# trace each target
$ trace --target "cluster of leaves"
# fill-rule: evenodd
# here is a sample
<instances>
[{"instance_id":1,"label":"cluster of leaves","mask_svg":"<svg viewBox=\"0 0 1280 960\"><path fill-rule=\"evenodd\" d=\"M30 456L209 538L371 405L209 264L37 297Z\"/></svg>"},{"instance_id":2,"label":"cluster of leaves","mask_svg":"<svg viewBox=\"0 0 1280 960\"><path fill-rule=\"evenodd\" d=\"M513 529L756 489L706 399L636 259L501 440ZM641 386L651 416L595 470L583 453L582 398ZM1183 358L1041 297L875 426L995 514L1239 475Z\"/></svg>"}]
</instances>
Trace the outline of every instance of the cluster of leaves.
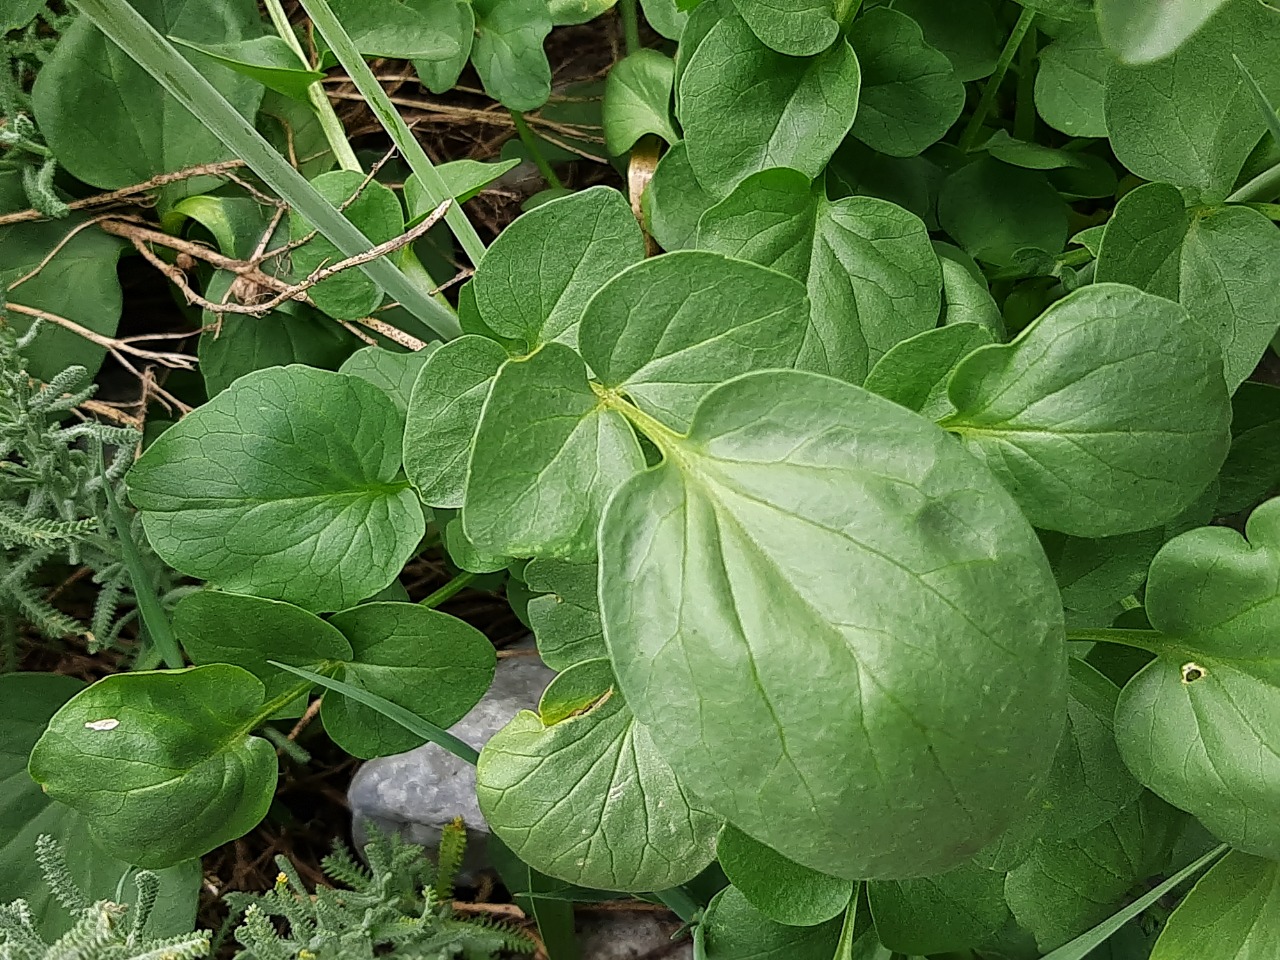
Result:
<instances>
[{"instance_id":1,"label":"cluster of leaves","mask_svg":"<svg viewBox=\"0 0 1280 960\"><path fill-rule=\"evenodd\" d=\"M283 226L262 195L192 177L158 189L163 220L204 228L229 259L315 282L299 300L201 335L206 401L154 440L126 478L148 543L176 571L206 583L174 609L173 629L193 667L111 675L48 711L27 767L48 798L85 818L103 851L146 867L178 865L248 831L268 812L277 779L276 751L255 730L298 713L319 684L325 731L355 757L385 756L436 739L480 699L494 675L493 647L468 624L405 598L397 575L433 539L463 572L501 577L557 679L479 753L478 800L494 833L531 872L588 891L658 892L672 903L717 863L729 883L707 903L695 936L709 958L819 959L963 953L991 960L1079 957L1158 897L1115 912L1153 881L1162 892L1223 854L1164 924L1128 926L1107 948L1126 960L1269 956L1280 936L1280 677L1272 637L1280 609L1280 390L1248 380L1280 329L1280 11L1256 0L955 0L645 3L663 48L631 50L605 82L604 137L644 184L643 158L667 146L641 195L597 187L542 202L484 249L455 205L446 223L475 269L450 311L422 295L416 247L321 279L316 272L363 241L390 244L433 211L488 182L499 168L431 167L367 72L366 56L411 59L429 89L449 88L469 60L491 95L516 112L539 106L551 89L542 43L552 25L592 17L607 7L526 0L303 2L321 37L266 28L241 0L138 0L143 19L191 54L159 66L116 0L89 0L36 79L33 113L58 161L85 184L110 189L225 155L228 142L293 209ZM330 126L318 81L336 59L368 98L413 172L401 194L369 178ZM309 184L216 118L219 101L284 137ZM388 340L359 350L333 323L376 315L403 334L447 340L407 353ZM270 902L294 927L293 951L328 922L286 882ZM47 271L67 255L26 223L1 238ZM141 148L104 155L86 137L97 103ZM224 297L246 275L224 265L203 279L206 297ZM85 63L110 64L110 96ZM265 904L245 934L268 939ZM90 322L114 332L119 302ZM1213 521L1250 514L1242 532Z\"/></svg>"}]
</instances>

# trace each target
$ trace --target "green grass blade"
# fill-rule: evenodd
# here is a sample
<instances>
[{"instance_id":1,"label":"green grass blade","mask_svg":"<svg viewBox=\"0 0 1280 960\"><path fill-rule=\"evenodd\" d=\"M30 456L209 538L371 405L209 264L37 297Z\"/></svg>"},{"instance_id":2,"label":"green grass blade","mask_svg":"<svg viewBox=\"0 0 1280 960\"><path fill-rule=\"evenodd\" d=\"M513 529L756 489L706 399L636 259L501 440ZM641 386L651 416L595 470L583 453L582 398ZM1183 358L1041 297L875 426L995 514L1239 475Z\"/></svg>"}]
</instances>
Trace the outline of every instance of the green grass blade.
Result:
<instances>
[{"instance_id":1,"label":"green grass blade","mask_svg":"<svg viewBox=\"0 0 1280 960\"><path fill-rule=\"evenodd\" d=\"M311 223L348 258L368 251L373 245L357 228L329 203L238 113L202 75L125 0L74 0L75 5L109 38L135 60L286 202ZM455 315L402 273L389 258L380 257L359 268L417 318L448 340L462 333Z\"/></svg>"},{"instance_id":2,"label":"green grass blade","mask_svg":"<svg viewBox=\"0 0 1280 960\"><path fill-rule=\"evenodd\" d=\"M316 27L428 193L428 206L434 207L450 197L449 189L375 77L357 48L325 0L299 0ZM474 266L478 266L485 253L484 245L459 205L451 204L444 218Z\"/></svg>"},{"instance_id":3,"label":"green grass blade","mask_svg":"<svg viewBox=\"0 0 1280 960\"><path fill-rule=\"evenodd\" d=\"M1246 84L1250 89L1256 105L1275 141L1280 145L1280 116L1260 86L1251 72L1238 56L1233 55L1234 61Z\"/></svg>"},{"instance_id":4,"label":"green grass blade","mask_svg":"<svg viewBox=\"0 0 1280 960\"><path fill-rule=\"evenodd\" d=\"M473 766L478 761L479 755L475 749L447 731L401 706L374 693L333 678L302 668L271 660L271 665L343 695L374 710L418 736L436 744Z\"/></svg>"},{"instance_id":5,"label":"green grass blade","mask_svg":"<svg viewBox=\"0 0 1280 960\"><path fill-rule=\"evenodd\" d=\"M99 449L99 466L110 517L121 546L123 561L131 580L141 622L166 666L171 669L182 669L185 663L176 635L159 599L152 590L141 555L133 540L129 521L120 507L111 482L106 475Z\"/></svg>"},{"instance_id":6,"label":"green grass blade","mask_svg":"<svg viewBox=\"0 0 1280 960\"><path fill-rule=\"evenodd\" d=\"M1089 931L1046 955L1042 960L1083 960L1095 949L1111 937L1123 926L1188 879L1205 868L1229 849L1228 845L1223 844L1208 853Z\"/></svg>"}]
</instances>

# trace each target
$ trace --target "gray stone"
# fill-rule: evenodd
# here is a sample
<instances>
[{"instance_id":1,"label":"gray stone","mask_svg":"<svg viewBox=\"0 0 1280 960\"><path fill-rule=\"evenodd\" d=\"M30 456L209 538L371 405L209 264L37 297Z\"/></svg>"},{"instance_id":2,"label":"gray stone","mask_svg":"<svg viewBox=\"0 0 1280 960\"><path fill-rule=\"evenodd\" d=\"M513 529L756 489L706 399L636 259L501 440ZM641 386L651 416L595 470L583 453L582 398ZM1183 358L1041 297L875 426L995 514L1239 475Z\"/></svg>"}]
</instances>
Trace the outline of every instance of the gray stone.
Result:
<instances>
[{"instance_id":1,"label":"gray stone","mask_svg":"<svg viewBox=\"0 0 1280 960\"><path fill-rule=\"evenodd\" d=\"M670 939L680 926L680 922L670 915L650 912L605 911L599 912L583 910L578 912L577 932L581 956L586 960L692 960L692 941L687 935L674 942Z\"/></svg>"},{"instance_id":2,"label":"gray stone","mask_svg":"<svg viewBox=\"0 0 1280 960\"><path fill-rule=\"evenodd\" d=\"M473 878L486 864L484 846L489 831L476 801L474 768L437 745L430 743L406 753L368 761L356 773L348 792L356 844L364 845L364 823L370 821L386 832L394 832L434 852L444 826L460 815L468 827L469 845L461 879ZM535 709L542 692L555 674L534 655L500 658L493 683L483 699L450 731L477 750L522 709Z\"/></svg>"}]
</instances>

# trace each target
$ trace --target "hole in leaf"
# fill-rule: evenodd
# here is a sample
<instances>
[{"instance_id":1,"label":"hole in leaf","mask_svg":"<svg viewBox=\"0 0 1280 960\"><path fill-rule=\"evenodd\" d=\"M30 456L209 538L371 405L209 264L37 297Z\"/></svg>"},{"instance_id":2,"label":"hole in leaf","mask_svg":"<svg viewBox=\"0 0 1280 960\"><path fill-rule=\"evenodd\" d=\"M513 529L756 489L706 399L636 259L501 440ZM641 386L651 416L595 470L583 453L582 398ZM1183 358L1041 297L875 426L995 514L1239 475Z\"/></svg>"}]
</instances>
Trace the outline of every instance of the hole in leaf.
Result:
<instances>
[{"instance_id":1,"label":"hole in leaf","mask_svg":"<svg viewBox=\"0 0 1280 960\"><path fill-rule=\"evenodd\" d=\"M1187 685L1194 682L1205 676L1207 672L1203 667L1193 662L1190 662L1183 665L1181 669L1182 682Z\"/></svg>"}]
</instances>

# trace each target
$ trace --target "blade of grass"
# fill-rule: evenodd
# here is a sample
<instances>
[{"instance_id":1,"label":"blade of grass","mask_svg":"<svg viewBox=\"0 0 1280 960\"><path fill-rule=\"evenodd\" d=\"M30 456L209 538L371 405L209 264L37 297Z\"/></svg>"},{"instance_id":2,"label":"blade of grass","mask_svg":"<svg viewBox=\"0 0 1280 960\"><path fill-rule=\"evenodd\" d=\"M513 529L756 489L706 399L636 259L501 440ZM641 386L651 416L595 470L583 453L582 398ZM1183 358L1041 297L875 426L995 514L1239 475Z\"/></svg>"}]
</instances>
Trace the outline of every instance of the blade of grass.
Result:
<instances>
[{"instance_id":1,"label":"blade of grass","mask_svg":"<svg viewBox=\"0 0 1280 960\"><path fill-rule=\"evenodd\" d=\"M271 665L343 695L374 710L418 736L436 744L473 766L478 761L479 755L475 749L447 731L401 706L374 693L333 678L302 668L270 660Z\"/></svg>"},{"instance_id":2,"label":"blade of grass","mask_svg":"<svg viewBox=\"0 0 1280 960\"><path fill-rule=\"evenodd\" d=\"M1280 191L1280 163L1261 173L1228 197L1228 201L1238 202L1249 201L1268 201L1274 199ZM1236 65L1251 93L1256 105L1276 143L1280 145L1280 116L1245 64L1233 54Z\"/></svg>"},{"instance_id":3,"label":"blade of grass","mask_svg":"<svg viewBox=\"0 0 1280 960\"><path fill-rule=\"evenodd\" d=\"M150 74L290 206L310 222L348 258L367 252L373 245L346 217L331 205L253 128L189 62L125 0L72 0L82 13ZM461 330L455 315L402 273L385 255L358 267L407 310L447 340L460 335Z\"/></svg>"},{"instance_id":4,"label":"blade of grass","mask_svg":"<svg viewBox=\"0 0 1280 960\"><path fill-rule=\"evenodd\" d=\"M1119 930L1123 926L1192 876L1204 869L1229 849L1228 845L1223 844L1203 856L1109 918L1075 939L1046 955L1042 960L1082 960Z\"/></svg>"},{"instance_id":5,"label":"blade of grass","mask_svg":"<svg viewBox=\"0 0 1280 960\"><path fill-rule=\"evenodd\" d=\"M186 664L171 624L151 586L142 557L133 540L129 522L117 500L112 482L108 479L99 447L99 472L102 479L110 517L120 543L124 563L130 577L141 621L156 650L167 667L171 669L182 669Z\"/></svg>"},{"instance_id":6,"label":"blade of grass","mask_svg":"<svg viewBox=\"0 0 1280 960\"><path fill-rule=\"evenodd\" d=\"M359 51L325 0L299 0L302 6L377 118L389 135L429 196L426 203L433 208L451 196L448 187L378 82ZM452 204L444 219L474 266L478 266L484 256L485 247L459 204Z\"/></svg>"}]
</instances>

